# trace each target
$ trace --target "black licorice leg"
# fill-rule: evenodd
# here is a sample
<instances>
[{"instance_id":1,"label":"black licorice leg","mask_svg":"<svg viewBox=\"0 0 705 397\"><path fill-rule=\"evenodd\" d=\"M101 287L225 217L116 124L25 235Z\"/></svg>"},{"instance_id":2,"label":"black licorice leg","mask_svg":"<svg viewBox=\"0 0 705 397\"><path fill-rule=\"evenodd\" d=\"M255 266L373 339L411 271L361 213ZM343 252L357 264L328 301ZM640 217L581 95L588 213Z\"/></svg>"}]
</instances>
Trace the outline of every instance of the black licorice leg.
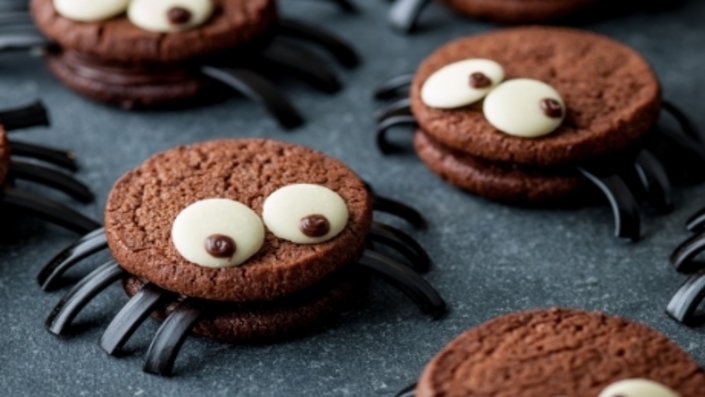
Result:
<instances>
[{"instance_id":1,"label":"black licorice leg","mask_svg":"<svg viewBox=\"0 0 705 397\"><path fill-rule=\"evenodd\" d=\"M86 185L79 181L69 174L39 164L35 164L17 159L12 159L10 166L10 177L33 182L56 189L84 203L91 203L94 199L94 195Z\"/></svg>"},{"instance_id":2,"label":"black licorice leg","mask_svg":"<svg viewBox=\"0 0 705 397\"><path fill-rule=\"evenodd\" d=\"M374 98L377 100L391 100L401 95L404 96L408 96L408 91L414 77L414 74L406 74L394 77L383 83L374 91Z\"/></svg>"},{"instance_id":3,"label":"black licorice leg","mask_svg":"<svg viewBox=\"0 0 705 397\"><path fill-rule=\"evenodd\" d=\"M423 312L438 318L446 312L446 303L434 288L425 280L412 270L390 258L378 253L367 250L358 261L358 264L371 271L379 275L406 294Z\"/></svg>"},{"instance_id":4,"label":"black licorice leg","mask_svg":"<svg viewBox=\"0 0 705 397\"><path fill-rule=\"evenodd\" d=\"M396 394L395 397L414 397L415 395L415 391L418 383L414 383L406 387Z\"/></svg>"},{"instance_id":5,"label":"black licorice leg","mask_svg":"<svg viewBox=\"0 0 705 397\"><path fill-rule=\"evenodd\" d=\"M349 13L357 13L358 11L357 7L350 1L348 0L325 0L330 2L331 1L337 5L342 11Z\"/></svg>"},{"instance_id":6,"label":"black licorice leg","mask_svg":"<svg viewBox=\"0 0 705 397\"><path fill-rule=\"evenodd\" d=\"M77 263L90 256L98 252L108 248L106 235L105 235L103 227L90 233L77 241L65 249L53 258L42 268L37 277L37 281L43 290L46 291L53 289L62 275Z\"/></svg>"},{"instance_id":7,"label":"black licorice leg","mask_svg":"<svg viewBox=\"0 0 705 397\"><path fill-rule=\"evenodd\" d=\"M671 103L667 101L662 101L662 109L671 115L678 123L684 133L696 141L701 142L702 138L697 131L697 130L692 122L685 113L681 111L678 107Z\"/></svg>"},{"instance_id":8,"label":"black licorice leg","mask_svg":"<svg viewBox=\"0 0 705 397\"><path fill-rule=\"evenodd\" d=\"M678 271L685 272L689 271L693 259L698 255L705 250L705 231L691 237L676 248L670 258L671 263Z\"/></svg>"},{"instance_id":9,"label":"black licorice leg","mask_svg":"<svg viewBox=\"0 0 705 397\"><path fill-rule=\"evenodd\" d=\"M304 22L287 18L281 18L279 22L279 28L281 33L285 36L298 38L318 45L324 48L342 65L351 68L360 65L360 59L356 52L347 42L331 32L316 26L308 24Z\"/></svg>"},{"instance_id":10,"label":"black licorice leg","mask_svg":"<svg viewBox=\"0 0 705 397\"><path fill-rule=\"evenodd\" d=\"M147 284L128 301L114 318L106 329L101 338L100 343L101 348L107 353L111 355L117 354L134 333L143 323L146 319L155 309L169 298L171 294L152 284Z\"/></svg>"},{"instance_id":11,"label":"black licorice leg","mask_svg":"<svg viewBox=\"0 0 705 397\"><path fill-rule=\"evenodd\" d=\"M648 150L644 149L637 155L634 166L640 180L648 195L648 200L653 207L661 212L667 212L671 210L673 206L672 195L672 188L670 180L664 167L655 155Z\"/></svg>"},{"instance_id":12,"label":"black licorice leg","mask_svg":"<svg viewBox=\"0 0 705 397\"><path fill-rule=\"evenodd\" d=\"M406 97L401 99L397 100L383 106L377 110L375 114L375 118L378 122L382 122L387 119L397 116L411 116L411 99Z\"/></svg>"},{"instance_id":13,"label":"black licorice leg","mask_svg":"<svg viewBox=\"0 0 705 397\"><path fill-rule=\"evenodd\" d=\"M317 54L308 51L305 47L299 46L294 43L287 43L280 41L274 41L261 55L264 61L279 69L281 69L320 90L326 93L332 94L337 92L343 87L335 74L333 70L324 63Z\"/></svg>"},{"instance_id":14,"label":"black licorice leg","mask_svg":"<svg viewBox=\"0 0 705 397\"><path fill-rule=\"evenodd\" d=\"M0 111L0 123L6 131L10 131L41 126L49 126L49 120L46 108L40 100L25 106L18 108Z\"/></svg>"},{"instance_id":15,"label":"black licorice leg","mask_svg":"<svg viewBox=\"0 0 705 397\"><path fill-rule=\"evenodd\" d=\"M413 115L403 115L401 116L395 116L385 120L378 125L376 133L376 137L378 149L384 154L390 154L399 150L399 148L388 141L387 136L388 131L393 128L405 125L415 127L419 125Z\"/></svg>"},{"instance_id":16,"label":"black licorice leg","mask_svg":"<svg viewBox=\"0 0 705 397\"><path fill-rule=\"evenodd\" d=\"M388 17L388 21L394 28L406 33L412 32L416 27L421 14L423 10L430 2L430 0L396 0L391 7Z\"/></svg>"},{"instance_id":17,"label":"black licorice leg","mask_svg":"<svg viewBox=\"0 0 705 397\"><path fill-rule=\"evenodd\" d=\"M12 140L9 144L12 155L24 157L42 161L65 169L69 171L74 172L78 170L78 166L76 162L74 154L72 152L24 142L19 142Z\"/></svg>"},{"instance_id":18,"label":"black licorice leg","mask_svg":"<svg viewBox=\"0 0 705 397\"><path fill-rule=\"evenodd\" d=\"M698 307L702 303L705 298L705 269L690 278L684 283L673 297L669 303L666 310L667 314L677 321L683 323L689 323Z\"/></svg>"},{"instance_id":19,"label":"black licorice leg","mask_svg":"<svg viewBox=\"0 0 705 397\"><path fill-rule=\"evenodd\" d=\"M406 221L415 227L421 229L425 229L427 226L427 222L421 213L415 209L401 202L382 196L373 193L373 197L372 201L374 210L377 211L387 213L398 217Z\"/></svg>"},{"instance_id":20,"label":"black licorice leg","mask_svg":"<svg viewBox=\"0 0 705 397\"><path fill-rule=\"evenodd\" d=\"M686 222L686 227L689 231L694 232L700 232L705 230L705 207L699 210L689 218Z\"/></svg>"},{"instance_id":21,"label":"black licorice leg","mask_svg":"<svg viewBox=\"0 0 705 397\"><path fill-rule=\"evenodd\" d=\"M374 242L380 243L395 250L407 259L414 269L419 272L426 272L430 269L431 263L430 257L423 247L409 235L391 226L378 222L374 222L369 233L369 238Z\"/></svg>"},{"instance_id":22,"label":"black licorice leg","mask_svg":"<svg viewBox=\"0 0 705 397\"><path fill-rule=\"evenodd\" d=\"M189 332L201 316L201 312L197 309L187 300L179 304L175 310L165 319L153 338L146 355L145 363L143 368L145 372L163 376L167 376L172 374L173 369L176 358Z\"/></svg>"},{"instance_id":23,"label":"black licorice leg","mask_svg":"<svg viewBox=\"0 0 705 397\"><path fill-rule=\"evenodd\" d=\"M31 213L50 222L54 223L67 229L78 233L85 234L102 226L93 220L77 212L70 208L32 193L10 188L5 188L0 194L0 204Z\"/></svg>"},{"instance_id":24,"label":"black licorice leg","mask_svg":"<svg viewBox=\"0 0 705 397\"><path fill-rule=\"evenodd\" d=\"M123 269L119 267L115 261L111 260L98 268L84 278L70 291L62 299L51 312L46 321L46 326L49 332L55 335L62 335L71 324L74 319L79 313L88 303L92 299L111 284L123 277L126 273Z\"/></svg>"},{"instance_id":25,"label":"black licorice leg","mask_svg":"<svg viewBox=\"0 0 705 397\"><path fill-rule=\"evenodd\" d=\"M292 129L297 127L303 124L303 118L287 97L274 85L258 74L250 70L222 68L206 66L201 69L203 74L213 79L226 85L263 106L279 123L283 128Z\"/></svg>"},{"instance_id":26,"label":"black licorice leg","mask_svg":"<svg viewBox=\"0 0 705 397\"><path fill-rule=\"evenodd\" d=\"M38 33L18 33L9 34L9 33L0 35L0 52L7 51L26 51L38 47L44 47L49 45L48 41Z\"/></svg>"},{"instance_id":27,"label":"black licorice leg","mask_svg":"<svg viewBox=\"0 0 705 397\"><path fill-rule=\"evenodd\" d=\"M630 239L634 242L640 238L640 215L638 205L633 195L623 180L617 175L612 175L604 177L599 176L582 167L578 167L579 172L605 195L613 211L615 226L615 237Z\"/></svg>"}]
</instances>

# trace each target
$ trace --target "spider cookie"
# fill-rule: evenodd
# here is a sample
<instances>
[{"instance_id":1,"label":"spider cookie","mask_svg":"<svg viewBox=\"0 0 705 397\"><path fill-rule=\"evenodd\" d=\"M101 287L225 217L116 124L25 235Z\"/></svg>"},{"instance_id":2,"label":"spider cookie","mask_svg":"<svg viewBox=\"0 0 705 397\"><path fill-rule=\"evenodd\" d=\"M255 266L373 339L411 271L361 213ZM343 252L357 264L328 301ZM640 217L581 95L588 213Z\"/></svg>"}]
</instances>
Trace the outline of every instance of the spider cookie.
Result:
<instances>
[{"instance_id":1,"label":"spider cookie","mask_svg":"<svg viewBox=\"0 0 705 397\"><path fill-rule=\"evenodd\" d=\"M601 191L609 200L615 212L618 236L635 239L640 235L639 201L665 212L671 208L671 178L681 179L678 157L683 161L700 164L705 158L699 136L685 116L672 105L661 100L661 87L649 64L635 51L607 37L583 31L564 28L525 27L503 30L461 39L441 48L424 61L415 75L395 78L379 90L377 97L392 100L378 114L378 143L385 153L393 149L387 138L387 130L404 123L415 127L414 146L421 160L433 171L452 184L489 199L522 204L550 204L583 197L592 190ZM661 109L669 112L681 125L683 132L661 131L657 125Z\"/></svg>"},{"instance_id":2,"label":"spider cookie","mask_svg":"<svg viewBox=\"0 0 705 397\"><path fill-rule=\"evenodd\" d=\"M705 371L683 350L663 335L641 324L595 312L591 313L568 309L551 309L516 313L496 318L462 334L443 349L425 368L415 389L399 395L421 397L444 396L542 397L551 396L580 397L699 397L705 388Z\"/></svg>"},{"instance_id":3,"label":"spider cookie","mask_svg":"<svg viewBox=\"0 0 705 397\"><path fill-rule=\"evenodd\" d=\"M446 306L436 291L415 272L427 270L431 260L420 245L405 232L373 220L373 210L393 213L420 227L424 219L412 208L376 195L345 165L312 149L271 140L245 139L216 141L180 147L158 154L121 178L110 193L105 213L105 228L94 231L58 255L38 276L44 289L51 288L67 269L98 250L109 249L114 259L84 278L53 310L46 324L53 334L63 334L85 304L108 285L120 279L131 298L106 329L100 345L110 354L115 354L151 312L164 320L147 353L145 372L169 374L179 349L188 331L233 343L288 338L338 311L351 295L363 291L367 273L378 274L407 293L425 312L439 316Z\"/></svg>"},{"instance_id":4,"label":"spider cookie","mask_svg":"<svg viewBox=\"0 0 705 397\"><path fill-rule=\"evenodd\" d=\"M0 110L0 211L16 211L31 214L75 232L85 233L98 227L97 223L66 206L55 201L16 187L15 181L32 182L58 190L79 201L86 203L93 201L93 195L87 187L70 174L78 169L72 154L66 151L9 139L8 134L22 129L40 126L48 126L49 122L45 108L40 102L23 107L9 110Z\"/></svg>"},{"instance_id":5,"label":"spider cookie","mask_svg":"<svg viewBox=\"0 0 705 397\"><path fill-rule=\"evenodd\" d=\"M292 128L301 124L304 118L269 77L293 75L326 93L336 93L342 86L332 68L307 48L287 39L299 38L328 50L343 66L354 67L359 59L351 47L333 34L311 25L279 16L275 0L114 0L97 2L90 0L32 0L31 14L38 29L54 44L46 52L46 63L53 74L68 87L95 100L127 108L165 107L219 97L228 89L234 90L260 103L283 127ZM27 38L14 35L5 39L5 45L14 41L21 46ZM25 45L37 45L33 40Z\"/></svg>"}]
</instances>

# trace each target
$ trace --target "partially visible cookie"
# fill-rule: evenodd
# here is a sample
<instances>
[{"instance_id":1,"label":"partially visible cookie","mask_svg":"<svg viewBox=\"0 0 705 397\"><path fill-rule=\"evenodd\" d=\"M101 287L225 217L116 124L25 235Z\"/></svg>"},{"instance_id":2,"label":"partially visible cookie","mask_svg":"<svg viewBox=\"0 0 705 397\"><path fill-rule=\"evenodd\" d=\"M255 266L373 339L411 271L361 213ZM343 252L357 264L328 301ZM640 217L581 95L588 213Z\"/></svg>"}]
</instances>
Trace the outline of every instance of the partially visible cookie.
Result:
<instances>
[{"instance_id":1,"label":"partially visible cookie","mask_svg":"<svg viewBox=\"0 0 705 397\"><path fill-rule=\"evenodd\" d=\"M564 18L596 4L598 0L440 0L453 9L463 14L478 18L507 23L535 23L552 21Z\"/></svg>"},{"instance_id":2,"label":"partially visible cookie","mask_svg":"<svg viewBox=\"0 0 705 397\"><path fill-rule=\"evenodd\" d=\"M663 335L645 326L617 317L568 309L547 310L516 313L497 318L472 329L456 339L443 349L426 367L416 390L416 397L536 397L559 396L582 397L643 397L646 390L654 391L648 396L671 397L701 397L705 388L705 371L683 350Z\"/></svg>"}]
</instances>

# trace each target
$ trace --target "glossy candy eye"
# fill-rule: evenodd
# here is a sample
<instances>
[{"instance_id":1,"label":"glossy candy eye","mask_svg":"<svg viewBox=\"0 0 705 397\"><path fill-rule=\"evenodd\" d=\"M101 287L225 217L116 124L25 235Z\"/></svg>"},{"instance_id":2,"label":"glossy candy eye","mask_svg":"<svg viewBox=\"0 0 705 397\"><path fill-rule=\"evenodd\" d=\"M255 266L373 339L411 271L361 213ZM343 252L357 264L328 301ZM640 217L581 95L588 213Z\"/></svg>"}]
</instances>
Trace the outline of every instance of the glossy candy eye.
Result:
<instances>
[{"instance_id":1,"label":"glossy candy eye","mask_svg":"<svg viewBox=\"0 0 705 397\"><path fill-rule=\"evenodd\" d=\"M130 5L128 11L128 18L132 23L141 28L149 31L165 33L184 31L197 27L203 24L210 18L214 11L213 0L133 0Z\"/></svg>"},{"instance_id":2,"label":"glossy candy eye","mask_svg":"<svg viewBox=\"0 0 705 397\"><path fill-rule=\"evenodd\" d=\"M106 20L123 13L127 10L130 0L54 0L53 4L56 11L62 16L69 19L82 22L94 22Z\"/></svg>"},{"instance_id":3,"label":"glossy candy eye","mask_svg":"<svg viewBox=\"0 0 705 397\"><path fill-rule=\"evenodd\" d=\"M534 138L549 134L557 129L562 123L566 113L564 102L557 90L551 86L538 80L526 79L516 79L504 82L489 93L485 99L484 106L484 114L489 123L502 132L511 135L526 138Z\"/></svg>"},{"instance_id":4,"label":"glossy candy eye","mask_svg":"<svg viewBox=\"0 0 705 397\"><path fill-rule=\"evenodd\" d=\"M421 89L421 100L429 107L441 109L453 109L469 105L482 99L498 84L504 79L505 73L501 65L494 61L485 59L469 59L447 65L437 71L428 78Z\"/></svg>"},{"instance_id":5,"label":"glossy candy eye","mask_svg":"<svg viewBox=\"0 0 705 397\"><path fill-rule=\"evenodd\" d=\"M612 384L603 390L598 397L681 397L678 393L667 387L659 383L650 380L642 379L627 379Z\"/></svg>"},{"instance_id":6,"label":"glossy candy eye","mask_svg":"<svg viewBox=\"0 0 705 397\"><path fill-rule=\"evenodd\" d=\"M187 260L197 265L212 268L232 267L242 264L260 250L264 241L264 227L260 218L254 211L245 205L236 201L225 199L206 199L192 204L179 213L172 226L172 240L178 252Z\"/></svg>"},{"instance_id":7,"label":"glossy candy eye","mask_svg":"<svg viewBox=\"0 0 705 397\"><path fill-rule=\"evenodd\" d=\"M310 184L296 184L283 187L271 194L264 202L263 219L268 229L277 237L299 244L314 244L327 241L338 235L346 227L349 216L349 212L346 204L342 197L335 192L323 186Z\"/></svg>"}]
</instances>

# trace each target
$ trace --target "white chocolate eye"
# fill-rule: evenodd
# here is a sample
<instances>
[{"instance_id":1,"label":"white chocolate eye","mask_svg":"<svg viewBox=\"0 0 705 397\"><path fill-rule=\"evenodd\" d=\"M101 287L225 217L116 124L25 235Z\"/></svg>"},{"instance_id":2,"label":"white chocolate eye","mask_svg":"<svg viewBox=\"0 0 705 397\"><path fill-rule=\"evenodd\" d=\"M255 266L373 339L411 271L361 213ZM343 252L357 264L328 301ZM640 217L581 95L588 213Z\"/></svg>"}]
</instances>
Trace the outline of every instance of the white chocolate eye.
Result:
<instances>
[{"instance_id":1,"label":"white chocolate eye","mask_svg":"<svg viewBox=\"0 0 705 397\"><path fill-rule=\"evenodd\" d=\"M274 192L265 200L263 208L263 220L269 230L279 238L299 244L314 244L327 241L338 235L346 227L349 216L349 212L346 204L342 197L335 192L323 186L310 184L295 184L283 187Z\"/></svg>"},{"instance_id":2,"label":"white chocolate eye","mask_svg":"<svg viewBox=\"0 0 705 397\"><path fill-rule=\"evenodd\" d=\"M53 4L56 11L62 16L75 21L86 22L94 22L106 20L123 13L127 10L130 0L54 0Z\"/></svg>"},{"instance_id":3,"label":"white chocolate eye","mask_svg":"<svg viewBox=\"0 0 705 397\"><path fill-rule=\"evenodd\" d=\"M551 86L538 80L526 79L516 79L507 81L499 85L486 96L484 104L484 114L489 123L502 132L510 135L527 138L534 138L549 134L557 129L563 121L566 113L564 101L558 92Z\"/></svg>"},{"instance_id":4,"label":"white chocolate eye","mask_svg":"<svg viewBox=\"0 0 705 397\"><path fill-rule=\"evenodd\" d=\"M628 379L614 383L603 390L598 397L681 397L678 393L667 387L659 383L650 380L642 379Z\"/></svg>"},{"instance_id":5,"label":"white chocolate eye","mask_svg":"<svg viewBox=\"0 0 705 397\"><path fill-rule=\"evenodd\" d=\"M128 9L128 18L132 23L141 28L149 31L165 33L184 31L197 27L205 23L213 14L214 8L212 0L133 0Z\"/></svg>"},{"instance_id":6,"label":"white chocolate eye","mask_svg":"<svg viewBox=\"0 0 705 397\"><path fill-rule=\"evenodd\" d=\"M254 211L245 205L236 201L225 199L206 199L192 204L179 213L172 226L172 240L178 252L187 260L197 265L212 268L232 267L242 264L260 250L264 241L264 227L260 218Z\"/></svg>"},{"instance_id":7,"label":"white chocolate eye","mask_svg":"<svg viewBox=\"0 0 705 397\"><path fill-rule=\"evenodd\" d=\"M484 59L469 59L447 65L437 71L428 78L422 87L421 96L423 103L432 108L447 109L453 109L469 105L482 99L498 84L504 79L505 73L502 66L495 61Z\"/></svg>"}]
</instances>

